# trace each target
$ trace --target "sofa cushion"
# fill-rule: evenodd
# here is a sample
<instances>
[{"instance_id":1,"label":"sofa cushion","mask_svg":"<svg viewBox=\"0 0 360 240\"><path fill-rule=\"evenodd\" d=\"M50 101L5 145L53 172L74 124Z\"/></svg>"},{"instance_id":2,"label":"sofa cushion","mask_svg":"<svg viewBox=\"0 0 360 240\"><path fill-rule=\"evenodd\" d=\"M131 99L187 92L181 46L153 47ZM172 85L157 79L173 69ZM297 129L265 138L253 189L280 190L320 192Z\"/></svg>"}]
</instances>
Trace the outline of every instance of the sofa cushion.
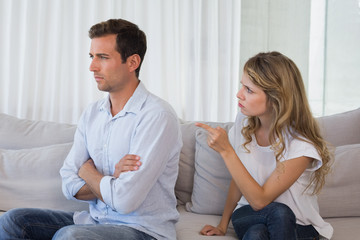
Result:
<instances>
[{"instance_id":1,"label":"sofa cushion","mask_svg":"<svg viewBox=\"0 0 360 240\"><path fill-rule=\"evenodd\" d=\"M231 176L227 169L225 164L219 153L210 148L207 143L207 137L208 133L204 130L199 128L196 132L196 143L195 166L194 182L193 191L191 197L191 202L186 202L186 209L191 212L203 214L212 214L221 215L223 211L226 200L228 188L231 180ZM228 131L234 123L207 123L213 127L219 126Z\"/></svg>"},{"instance_id":2,"label":"sofa cushion","mask_svg":"<svg viewBox=\"0 0 360 240\"><path fill-rule=\"evenodd\" d=\"M360 206L359 202L360 196L360 176L359 172L360 166L360 144L354 144L352 145L348 145L337 147L335 151L335 160L332 167L332 171L328 176L324 187L319 196L319 201L320 213L322 217L337 217L356 216L360 216Z\"/></svg>"},{"instance_id":3,"label":"sofa cushion","mask_svg":"<svg viewBox=\"0 0 360 240\"><path fill-rule=\"evenodd\" d=\"M178 240L207 240L211 239L216 240L236 240L238 239L235 232L231 222L229 223L229 227L225 236L215 236L217 237L202 236L199 231L207 224L217 226L221 220L221 216L213 215L196 214L191 212L186 211L183 205L177 207L180 214L180 218L176 225L176 236Z\"/></svg>"},{"instance_id":4,"label":"sofa cushion","mask_svg":"<svg viewBox=\"0 0 360 240\"><path fill-rule=\"evenodd\" d=\"M88 204L67 200L63 195L61 188L61 178L59 172L65 158L70 150L72 143L66 143L38 148L15 150L6 150L0 149L0 210L8 210L13 208L24 207L45 208L63 210L67 211L84 210L88 208Z\"/></svg>"},{"instance_id":5,"label":"sofa cushion","mask_svg":"<svg viewBox=\"0 0 360 240\"><path fill-rule=\"evenodd\" d=\"M360 127L358 127L360 122L360 108L354 110L322 117L319 117L318 120L324 139L330 143L335 146L339 146L360 143Z\"/></svg>"},{"instance_id":6,"label":"sofa cushion","mask_svg":"<svg viewBox=\"0 0 360 240\"><path fill-rule=\"evenodd\" d=\"M347 217L343 218L326 218L325 221L329 223L333 226L334 230L334 233L331 239L332 240L344 240L344 239L348 240L359 239L360 233L360 227L359 229L360 223L360 217Z\"/></svg>"},{"instance_id":7,"label":"sofa cushion","mask_svg":"<svg viewBox=\"0 0 360 240\"><path fill-rule=\"evenodd\" d=\"M18 149L39 147L51 145L56 144L72 142L76 128L76 125L57 123L53 122L39 121L35 121L24 119L20 119L15 117L0 113L0 148L5 149Z\"/></svg>"},{"instance_id":8,"label":"sofa cushion","mask_svg":"<svg viewBox=\"0 0 360 240\"><path fill-rule=\"evenodd\" d=\"M180 127L182 135L183 145L180 155L179 165L179 169L178 178L175 187L175 192L177 199L179 205L184 204L191 200L191 195L193 188L193 183L195 168L194 170L195 148L195 134L197 127L193 124L196 122L187 122L181 121Z\"/></svg>"}]
</instances>

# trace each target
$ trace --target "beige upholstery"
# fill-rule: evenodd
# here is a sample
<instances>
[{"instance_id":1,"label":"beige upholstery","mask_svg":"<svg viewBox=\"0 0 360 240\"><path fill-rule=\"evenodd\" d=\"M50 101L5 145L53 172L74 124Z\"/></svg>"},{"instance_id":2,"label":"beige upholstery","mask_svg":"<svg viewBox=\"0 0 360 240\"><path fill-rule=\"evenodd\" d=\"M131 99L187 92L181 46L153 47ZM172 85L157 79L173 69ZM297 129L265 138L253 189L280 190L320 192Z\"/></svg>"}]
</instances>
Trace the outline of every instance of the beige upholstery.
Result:
<instances>
[{"instance_id":1,"label":"beige upholstery","mask_svg":"<svg viewBox=\"0 0 360 240\"><path fill-rule=\"evenodd\" d=\"M318 120L326 140L337 147L333 173L329 178L319 198L320 212L334 227L334 240L353 239L360 239L360 206L359 202L360 190L359 176L360 168L360 156L359 152L360 136L360 108L352 111L320 118ZM17 161L26 161L19 156L22 152L28 154L26 160L32 161L34 168L42 168L44 172L57 173L61 160L67 153L71 144L76 127L75 125L37 121L23 120L4 114L0 114L0 166L3 173L0 177L0 193L7 193L15 199L10 207L11 199L0 198L0 215L2 210L7 210L12 207L21 207L26 206L26 200L31 194L21 196L21 188L5 184L5 175L9 178L10 170L6 171L4 166L10 166ZM180 213L180 219L177 225L177 239L181 240L202 239L210 239L199 235L200 230L204 224L211 224L216 225L221 217L217 215L208 215L192 213L185 210L185 204L190 202L193 191L195 169L196 135L197 128L193 122L182 121L181 128L183 139L183 145L179 165L179 174L175 189L178 200L178 209ZM63 199L55 199L51 203L38 201L38 207L48 207L56 209L73 210L82 208L82 206L74 206L73 202ZM215 239L236 239L234 231L230 227L227 236ZM60 189L47 190L49 195L58 196ZM214 126L219 125L224 126L228 129L233 123L209 123ZM60 176L54 180L56 185L61 186ZM45 160L51 161L55 164L43 164ZM36 184L39 191L43 188L42 184ZM22 182L26 185L26 177ZM55 149L53 155L51 149Z\"/></svg>"}]
</instances>

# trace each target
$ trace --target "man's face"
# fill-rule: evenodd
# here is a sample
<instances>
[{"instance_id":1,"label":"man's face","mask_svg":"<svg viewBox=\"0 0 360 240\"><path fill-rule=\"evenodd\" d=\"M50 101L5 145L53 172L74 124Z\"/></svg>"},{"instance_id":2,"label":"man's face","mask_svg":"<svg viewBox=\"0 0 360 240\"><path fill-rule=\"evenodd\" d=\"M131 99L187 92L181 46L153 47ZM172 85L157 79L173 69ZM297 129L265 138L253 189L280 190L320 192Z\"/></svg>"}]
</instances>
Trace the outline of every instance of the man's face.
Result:
<instances>
[{"instance_id":1,"label":"man's face","mask_svg":"<svg viewBox=\"0 0 360 240\"><path fill-rule=\"evenodd\" d=\"M110 93L115 92L124 88L124 87L130 79L130 73L126 62L122 63L121 55L116 49L116 34L111 34L105 36L92 39L91 43L90 52L89 54L92 59L89 69L94 73L94 77L98 85L98 89L102 91L106 91Z\"/></svg>"}]
</instances>

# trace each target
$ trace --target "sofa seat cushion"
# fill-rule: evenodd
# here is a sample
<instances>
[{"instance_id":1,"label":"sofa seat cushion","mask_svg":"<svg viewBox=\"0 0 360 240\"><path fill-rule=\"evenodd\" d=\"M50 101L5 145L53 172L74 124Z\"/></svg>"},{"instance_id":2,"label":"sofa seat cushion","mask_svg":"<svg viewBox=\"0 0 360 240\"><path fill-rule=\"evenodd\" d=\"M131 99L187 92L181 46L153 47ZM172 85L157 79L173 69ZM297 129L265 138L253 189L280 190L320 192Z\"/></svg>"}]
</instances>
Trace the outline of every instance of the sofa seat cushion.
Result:
<instances>
[{"instance_id":1,"label":"sofa seat cushion","mask_svg":"<svg viewBox=\"0 0 360 240\"><path fill-rule=\"evenodd\" d=\"M342 218L326 218L325 221L330 223L333 227L334 228L334 232L333 236L330 240L341 240L350 239L348 240L356 239L360 239L360 227L359 229L360 223L360 217L346 217Z\"/></svg>"},{"instance_id":2,"label":"sofa seat cushion","mask_svg":"<svg viewBox=\"0 0 360 240\"><path fill-rule=\"evenodd\" d=\"M180 214L180 218L176 225L177 240L188 240L192 239L201 240L209 240L209 236L202 236L199 231L207 224L215 226L220 222L221 216L214 215L210 215L198 214L186 211L184 205L179 205L177 208ZM217 236L215 240L236 240L238 239L235 232L230 222L226 236Z\"/></svg>"},{"instance_id":3,"label":"sofa seat cushion","mask_svg":"<svg viewBox=\"0 0 360 240\"><path fill-rule=\"evenodd\" d=\"M213 215L208 215L192 213L185 210L185 206L179 205L177 208L180 214L180 219L176 225L177 239L180 240L191 240L189 239L204 240L209 239L209 237L200 235L200 230L207 224L217 226L221 219L221 216ZM345 217L341 218L325 218L325 221L330 223L334 229L334 233L332 239L333 240L355 239L359 239L360 233L360 217ZM238 239L234 230L230 222L226 236L217 236L216 239L223 240L234 240Z\"/></svg>"}]
</instances>

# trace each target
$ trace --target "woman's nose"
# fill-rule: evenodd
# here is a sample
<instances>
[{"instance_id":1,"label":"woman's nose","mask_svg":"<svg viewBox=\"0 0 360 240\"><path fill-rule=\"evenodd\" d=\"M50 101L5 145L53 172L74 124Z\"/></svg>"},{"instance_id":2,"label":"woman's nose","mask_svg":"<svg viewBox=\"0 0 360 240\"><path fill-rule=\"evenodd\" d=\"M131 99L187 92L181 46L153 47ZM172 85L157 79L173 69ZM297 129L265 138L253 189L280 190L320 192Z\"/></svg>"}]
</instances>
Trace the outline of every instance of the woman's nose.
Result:
<instances>
[{"instance_id":1,"label":"woman's nose","mask_svg":"<svg viewBox=\"0 0 360 240\"><path fill-rule=\"evenodd\" d=\"M244 92L244 87L242 86L238 92L236 96L237 96L238 99L243 99L244 97L243 90Z\"/></svg>"}]
</instances>

